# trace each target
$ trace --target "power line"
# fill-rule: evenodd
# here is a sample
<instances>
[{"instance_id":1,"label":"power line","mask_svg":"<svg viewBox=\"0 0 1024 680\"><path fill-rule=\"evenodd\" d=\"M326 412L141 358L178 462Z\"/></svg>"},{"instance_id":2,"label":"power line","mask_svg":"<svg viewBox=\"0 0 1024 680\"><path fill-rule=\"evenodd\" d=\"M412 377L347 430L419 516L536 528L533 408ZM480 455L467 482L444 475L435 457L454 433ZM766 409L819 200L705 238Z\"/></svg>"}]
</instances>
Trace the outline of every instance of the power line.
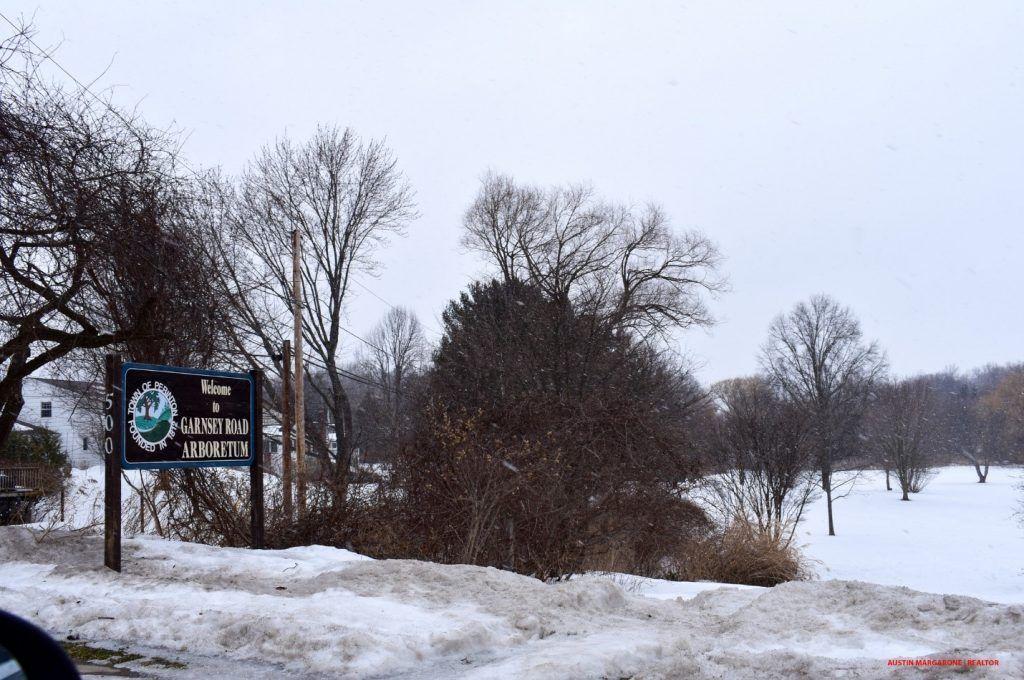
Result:
<instances>
[{"instance_id":1,"label":"power line","mask_svg":"<svg viewBox=\"0 0 1024 680\"><path fill-rule=\"evenodd\" d=\"M392 388L374 380L339 367L336 367L336 371L342 376L359 383L369 386L375 387L386 390L390 390ZM322 363L307 355L304 362L320 370L326 370L326 368ZM269 355L257 352L253 352L252 356L274 360L276 355Z\"/></svg>"},{"instance_id":2,"label":"power line","mask_svg":"<svg viewBox=\"0 0 1024 680\"><path fill-rule=\"evenodd\" d=\"M107 101L96 94L68 70L49 53L33 40L30 35L24 34L25 39L80 88L108 110L130 129L134 130L134 125ZM397 309L397 307L361 282L353 278L354 283L392 309ZM384 352L380 347L342 326L340 330L379 351ZM200 173L193 169L180 157L176 156L175 160L197 178L201 178ZM0 11L0 17L17 32L23 32L21 28ZM440 335L444 334L431 324L423 324Z\"/></svg>"},{"instance_id":3,"label":"power line","mask_svg":"<svg viewBox=\"0 0 1024 680\"><path fill-rule=\"evenodd\" d=\"M359 376L344 369L338 369L339 374L361 384L376 387L390 392L392 388L370 379Z\"/></svg>"},{"instance_id":4,"label":"power line","mask_svg":"<svg viewBox=\"0 0 1024 680\"><path fill-rule=\"evenodd\" d=\"M25 30L25 26L21 28L0 11L0 17L16 31L16 34L21 33L27 41L41 53L44 57L50 61L61 71L82 89L106 107L126 125L132 127L131 123L126 119L119 112L114 109L104 100L94 93L83 83L64 67L36 42L32 38Z\"/></svg>"},{"instance_id":5,"label":"power line","mask_svg":"<svg viewBox=\"0 0 1024 680\"><path fill-rule=\"evenodd\" d=\"M395 306L387 300L373 291L368 287L357 279L353 278L352 280L354 283L362 288L373 296L393 309L395 309Z\"/></svg>"},{"instance_id":6,"label":"power line","mask_svg":"<svg viewBox=\"0 0 1024 680\"><path fill-rule=\"evenodd\" d=\"M351 281L392 309L397 309L397 307L364 284L357 279L353 278ZM434 326L430 324L424 323L423 325L435 332L439 335L443 336L443 332L438 329Z\"/></svg>"},{"instance_id":7,"label":"power line","mask_svg":"<svg viewBox=\"0 0 1024 680\"><path fill-rule=\"evenodd\" d=\"M138 133L133 123L107 101L95 93L85 84L75 76L34 40L27 33L4 14L0 11L0 17L17 32L23 34L25 39L42 54L44 58L52 63L81 89L107 109L134 133ZM173 159L194 176L201 179L201 175L176 153Z\"/></svg>"},{"instance_id":8,"label":"power line","mask_svg":"<svg viewBox=\"0 0 1024 680\"><path fill-rule=\"evenodd\" d=\"M372 348L384 354L388 353L383 349L377 345L367 340L361 336L347 329L343 326L339 325L339 329L343 332L359 340L367 345Z\"/></svg>"}]
</instances>

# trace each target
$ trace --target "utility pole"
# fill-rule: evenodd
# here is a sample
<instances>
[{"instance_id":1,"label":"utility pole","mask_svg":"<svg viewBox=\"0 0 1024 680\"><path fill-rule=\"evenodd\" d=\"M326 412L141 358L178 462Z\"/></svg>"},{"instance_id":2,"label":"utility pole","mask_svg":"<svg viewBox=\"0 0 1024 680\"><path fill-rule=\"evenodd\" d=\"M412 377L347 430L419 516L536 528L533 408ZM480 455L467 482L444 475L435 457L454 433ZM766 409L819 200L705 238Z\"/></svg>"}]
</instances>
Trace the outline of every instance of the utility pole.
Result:
<instances>
[{"instance_id":1,"label":"utility pole","mask_svg":"<svg viewBox=\"0 0 1024 680\"><path fill-rule=\"evenodd\" d=\"M304 470L305 436L304 402L303 389L304 378L303 371L302 316L302 285L300 264L301 252L301 234L297 229L292 231L293 260L292 283L294 331L294 351L295 355L294 372L294 391L296 444L295 448L296 458L297 498L298 512L300 516L304 514L306 501L306 482Z\"/></svg>"},{"instance_id":2,"label":"utility pole","mask_svg":"<svg viewBox=\"0 0 1024 680\"><path fill-rule=\"evenodd\" d=\"M291 380L291 343L288 339L283 342L282 377L282 473L284 513L287 521L291 521L293 517L293 480L291 454L292 423Z\"/></svg>"}]
</instances>

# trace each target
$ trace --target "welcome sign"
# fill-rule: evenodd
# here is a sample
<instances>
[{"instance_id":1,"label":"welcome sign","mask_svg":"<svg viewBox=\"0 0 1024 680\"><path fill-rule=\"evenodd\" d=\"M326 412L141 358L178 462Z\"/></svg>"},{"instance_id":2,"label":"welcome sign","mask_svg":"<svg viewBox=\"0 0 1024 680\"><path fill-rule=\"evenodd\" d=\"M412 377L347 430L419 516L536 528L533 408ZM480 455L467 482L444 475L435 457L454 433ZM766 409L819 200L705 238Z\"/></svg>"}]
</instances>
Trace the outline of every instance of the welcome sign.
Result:
<instances>
[{"instance_id":1,"label":"welcome sign","mask_svg":"<svg viewBox=\"0 0 1024 680\"><path fill-rule=\"evenodd\" d=\"M121 436L122 467L126 469L228 466L248 466L252 464L256 447L255 381L250 374L132 363L121 364L122 407Z\"/></svg>"}]
</instances>

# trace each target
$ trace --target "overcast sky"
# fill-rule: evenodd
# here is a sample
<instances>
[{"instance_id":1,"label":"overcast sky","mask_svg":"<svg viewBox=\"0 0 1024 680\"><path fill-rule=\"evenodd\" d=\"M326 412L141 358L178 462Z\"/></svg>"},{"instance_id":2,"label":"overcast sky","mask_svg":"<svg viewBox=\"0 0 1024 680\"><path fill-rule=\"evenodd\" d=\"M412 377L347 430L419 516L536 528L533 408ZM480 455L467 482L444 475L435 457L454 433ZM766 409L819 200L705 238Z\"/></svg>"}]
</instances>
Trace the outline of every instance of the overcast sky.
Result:
<instances>
[{"instance_id":1,"label":"overcast sky","mask_svg":"<svg viewBox=\"0 0 1024 680\"><path fill-rule=\"evenodd\" d=\"M0 10L9 17L34 14L39 43L60 46L55 59L83 81L101 77L95 89L114 88L114 98L161 127L173 122L188 135L183 149L190 164L238 172L261 145L284 133L303 139L319 122L353 127L361 136L386 138L416 192L420 217L382 254L380 274L363 282L386 300L414 308L430 329L438 328L440 310L485 267L458 247L462 216L488 168L539 184L587 181L609 200L660 203L679 228L699 227L720 244L732 290L710 304L720 322L713 330L680 333L678 347L698 361L704 382L752 372L771 317L816 292L830 293L858 313L866 334L882 343L897 374L1024 360L1024 4L1015 1L741 2L287 2L26 2L7 0ZM365 333L387 308L381 301L358 289L349 311L351 329Z\"/></svg>"}]
</instances>

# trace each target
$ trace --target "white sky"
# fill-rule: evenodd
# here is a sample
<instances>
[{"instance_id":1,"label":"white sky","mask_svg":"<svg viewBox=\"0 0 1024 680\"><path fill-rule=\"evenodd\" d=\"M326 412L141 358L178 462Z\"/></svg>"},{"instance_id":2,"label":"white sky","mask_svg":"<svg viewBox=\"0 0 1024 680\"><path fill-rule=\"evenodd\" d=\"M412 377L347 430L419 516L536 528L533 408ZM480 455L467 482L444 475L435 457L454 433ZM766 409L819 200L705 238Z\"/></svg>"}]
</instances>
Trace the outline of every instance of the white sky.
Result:
<instances>
[{"instance_id":1,"label":"white sky","mask_svg":"<svg viewBox=\"0 0 1024 680\"><path fill-rule=\"evenodd\" d=\"M711 304L721 323L712 330L680 334L680 348L701 363L700 377L706 381L752 372L771 317L816 292L828 292L856 310L868 335L884 344L897 374L1024 360L1024 228L1024 5L1016 1L740 2L301 2L6 2L0 10L8 17L34 15L40 43L61 45L55 57L82 81L102 76L96 89L113 87L116 102L137 106L152 124L174 123L189 134L184 149L188 162L237 172L259 147L281 133L303 138L319 122L351 126L364 137L386 137L415 190L421 217L383 253L380 277L363 281L391 303L409 305L434 329L442 307L484 268L458 246L462 215L488 168L541 184L588 180L609 200L661 203L679 227L700 227L720 244L733 290ZM385 310L383 303L357 289L349 314L352 330L366 332Z\"/></svg>"}]
</instances>

